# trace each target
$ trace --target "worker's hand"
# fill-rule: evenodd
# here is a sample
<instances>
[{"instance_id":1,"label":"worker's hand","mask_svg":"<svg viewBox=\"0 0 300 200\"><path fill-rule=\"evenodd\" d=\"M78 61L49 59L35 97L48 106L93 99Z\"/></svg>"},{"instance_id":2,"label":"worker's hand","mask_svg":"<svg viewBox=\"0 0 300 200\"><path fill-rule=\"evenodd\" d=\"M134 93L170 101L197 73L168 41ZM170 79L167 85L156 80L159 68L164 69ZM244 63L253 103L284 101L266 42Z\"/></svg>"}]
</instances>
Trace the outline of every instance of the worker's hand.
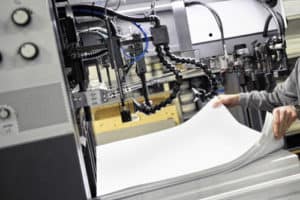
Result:
<instances>
[{"instance_id":1,"label":"worker's hand","mask_svg":"<svg viewBox=\"0 0 300 200\"><path fill-rule=\"evenodd\" d=\"M283 106L274 109L273 112L274 119L273 120L273 132L276 139L279 139L283 137L288 129L297 118L297 114L296 110L294 106Z\"/></svg>"},{"instance_id":2,"label":"worker's hand","mask_svg":"<svg viewBox=\"0 0 300 200\"><path fill-rule=\"evenodd\" d=\"M230 95L220 95L218 96L213 104L213 107L218 107L223 104L224 105L228 107L232 107L238 105L240 100L240 95L238 94L234 94Z\"/></svg>"}]
</instances>

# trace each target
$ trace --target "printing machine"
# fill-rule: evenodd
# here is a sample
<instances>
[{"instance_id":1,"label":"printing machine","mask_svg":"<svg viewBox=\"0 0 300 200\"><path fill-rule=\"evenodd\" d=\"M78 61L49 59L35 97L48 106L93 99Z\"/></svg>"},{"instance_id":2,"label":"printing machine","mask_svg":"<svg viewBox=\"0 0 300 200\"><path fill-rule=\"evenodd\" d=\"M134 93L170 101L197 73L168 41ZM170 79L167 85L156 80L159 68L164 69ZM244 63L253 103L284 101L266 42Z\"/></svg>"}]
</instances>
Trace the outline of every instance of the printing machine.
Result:
<instances>
[{"instance_id":1,"label":"printing machine","mask_svg":"<svg viewBox=\"0 0 300 200\"><path fill-rule=\"evenodd\" d=\"M244 1L240 0L190 1L175 0L147 1L130 0L124 1L38 0L11 0L1 3L0 14L0 188L0 199L6 200L29 199L71 199L75 200L96 199L280 199L298 199L300 176L298 161L295 155L282 151L232 174L202 179L149 191L145 188L143 193L131 196L113 197L96 197L97 179L101 179L101 173L97 174L96 159L102 159L95 152L96 144L93 127L92 107L115 103L119 104L119 116L123 123L132 122L134 112L140 112L146 115L154 115L179 97L184 81L189 84L188 90L193 94L195 103L199 108L214 96L224 91L228 93L261 89L271 90L279 79L283 79L291 70L287 61L284 31L286 26L282 1ZM261 127L264 114L257 111L238 109L232 111L241 122L257 129ZM148 78L145 58L164 65L162 74ZM169 83L168 97L155 104L151 100L152 94L163 91L163 87L157 86ZM96 66L98 79L95 84L89 77L89 69L91 65ZM133 71L138 82L126 76L129 70ZM112 73L103 74L100 68ZM134 106L134 110L129 107L129 102ZM215 185L216 181L225 183ZM136 100L136 95L143 99ZM191 79L198 81L192 83Z\"/></svg>"}]
</instances>

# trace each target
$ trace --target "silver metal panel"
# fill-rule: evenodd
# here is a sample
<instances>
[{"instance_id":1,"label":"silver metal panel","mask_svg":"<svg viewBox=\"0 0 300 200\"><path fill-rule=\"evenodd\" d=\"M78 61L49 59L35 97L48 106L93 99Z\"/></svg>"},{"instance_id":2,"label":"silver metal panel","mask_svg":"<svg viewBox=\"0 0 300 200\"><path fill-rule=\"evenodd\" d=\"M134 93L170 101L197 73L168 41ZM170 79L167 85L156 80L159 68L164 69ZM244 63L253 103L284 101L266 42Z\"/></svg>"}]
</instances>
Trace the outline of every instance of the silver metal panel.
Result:
<instances>
[{"instance_id":1,"label":"silver metal panel","mask_svg":"<svg viewBox=\"0 0 300 200\"><path fill-rule=\"evenodd\" d=\"M195 53L197 58L204 58L214 56L223 55L223 51L221 41L219 40L215 40L217 41L213 41L196 44L193 44L193 49L197 51ZM226 46L229 53L232 53L234 49L234 45L241 44L246 44L249 48L253 48L252 47L251 43L255 41L262 43L264 43L266 39L266 38L263 37L261 33L250 35L249 35L231 38L227 38L226 41Z\"/></svg>"},{"instance_id":2,"label":"silver metal panel","mask_svg":"<svg viewBox=\"0 0 300 200\"><path fill-rule=\"evenodd\" d=\"M53 84L49 85L8 92L0 93L0 100L1 104L6 104L12 106L17 112L18 119L19 123L19 130L22 131L39 128L67 122L68 118L67 117L66 112L62 112L65 108L63 96L60 84Z\"/></svg>"},{"instance_id":3,"label":"silver metal panel","mask_svg":"<svg viewBox=\"0 0 300 200\"><path fill-rule=\"evenodd\" d=\"M8 136L4 137L6 141L11 141L13 142L0 145L11 145L15 141L30 142L36 139L55 137L59 134L69 134L74 133L69 103L66 91L60 58L57 43L52 16L50 9L50 5L48 1L31 0L32 1L22 0L15 1L11 0L1 5L0 11L0 41L1 45L0 50L2 54L3 60L0 64L0 104L6 104L13 107L16 111L20 132L26 132L27 136L27 140L21 134ZM29 24L24 26L17 26L13 21L11 17L12 13L18 8L25 8L29 10L31 14L31 20ZM38 47L39 53L37 57L31 60L24 59L20 54L19 49L24 42L29 42L33 43ZM55 126L53 127L62 126L64 123L63 133L61 130L52 132L42 131L40 127ZM30 137L29 131L40 130L34 137ZM6 138L11 136L10 140Z\"/></svg>"},{"instance_id":4,"label":"silver metal panel","mask_svg":"<svg viewBox=\"0 0 300 200\"><path fill-rule=\"evenodd\" d=\"M197 58L221 55L223 54L220 40L220 34L215 21L211 14L204 8L197 6L186 9L183 5L183 0L170 1L166 0L165 1L156 2L156 14L161 18L162 24L167 24L169 32L171 51L176 52L187 52L186 56L193 56L193 52L194 50ZM214 7L216 7L224 22L225 37L227 38L227 49L230 54L233 50L233 46L242 43L246 43L250 48L253 41L264 42L265 38L262 37L263 26L262 25L265 21L263 18L267 16L267 12L255 1L229 0L203 0ZM150 0L136 1L128 1L120 8L120 12L127 15L143 15L150 12ZM259 19L259 25L255 24L246 28L241 28L248 23L243 22L239 23L237 16L232 14L235 9L245 11L244 18L248 20L252 21L252 18ZM205 17L194 17L190 10L199 10L199 13L204 10ZM284 14L284 10L282 8L282 1L280 1L276 9ZM124 22L123 30L129 30L130 24ZM154 54L152 45L150 46L148 55L152 55ZM251 4L251 12L247 7L241 5L247 5ZM242 31L244 34L237 35L236 31ZM221 9L222 5L226 5L226 10ZM197 39L198 42L193 42L193 37ZM236 8L235 3L237 1L239 8ZM275 28L274 22L272 24L271 29ZM213 37L209 37L209 33L213 33ZM145 24L145 29L148 30L148 25ZM131 31L136 29L131 25ZM236 20L234 24L232 19ZM259 9L252 10L257 7Z\"/></svg>"},{"instance_id":5,"label":"silver metal panel","mask_svg":"<svg viewBox=\"0 0 300 200\"><path fill-rule=\"evenodd\" d=\"M88 184L83 156L80 144L74 129L73 120L70 109L71 107L66 89L55 29L55 20L53 17L51 0L9 0L2 3L0 9L0 49L3 59L0 63L0 105L5 104L11 105L15 110L17 114L17 120L21 130L19 134L0 136L0 149L33 142L68 135L75 140L77 147L77 154L79 158L81 173L82 179L85 184L85 191L88 198L90 197L90 190ZM14 11L20 8L27 8L31 14L31 19L30 23L24 26L17 26L12 20L11 16ZM22 44L28 42L33 43L38 47L39 53L37 57L31 60L27 60L21 57L19 50Z\"/></svg>"},{"instance_id":6,"label":"silver metal panel","mask_svg":"<svg viewBox=\"0 0 300 200\"><path fill-rule=\"evenodd\" d=\"M180 51L184 52L189 51L192 49L192 41L190 35L190 28L189 28L187 15L185 7L184 2L180 0L175 0L172 2L173 14L175 21L177 36L179 44Z\"/></svg>"},{"instance_id":7,"label":"silver metal panel","mask_svg":"<svg viewBox=\"0 0 300 200\"><path fill-rule=\"evenodd\" d=\"M287 176L282 178L276 179L271 180L266 182L243 188L228 192L220 195L216 195L208 198L204 198L203 200L222 200L226 199L239 200L252 200L254 199L269 200L279 199L284 200L298 200L300 196L299 186L300 184L300 173L295 175Z\"/></svg>"},{"instance_id":8,"label":"silver metal panel","mask_svg":"<svg viewBox=\"0 0 300 200\"><path fill-rule=\"evenodd\" d=\"M224 30L225 38L239 37L241 36L263 32L265 21L269 14L258 1L253 0L249 1L241 0L230 0L226 1L214 2L208 3L208 5L215 9L220 16L222 21ZM207 9L202 6L194 6L187 8L188 21L189 25L193 45L194 44L216 40L221 38L217 24L212 14ZM278 3L275 9L279 11L279 12L283 12L282 7L282 1L278 1ZM270 26L270 30L273 30L277 28L273 21Z\"/></svg>"}]
</instances>

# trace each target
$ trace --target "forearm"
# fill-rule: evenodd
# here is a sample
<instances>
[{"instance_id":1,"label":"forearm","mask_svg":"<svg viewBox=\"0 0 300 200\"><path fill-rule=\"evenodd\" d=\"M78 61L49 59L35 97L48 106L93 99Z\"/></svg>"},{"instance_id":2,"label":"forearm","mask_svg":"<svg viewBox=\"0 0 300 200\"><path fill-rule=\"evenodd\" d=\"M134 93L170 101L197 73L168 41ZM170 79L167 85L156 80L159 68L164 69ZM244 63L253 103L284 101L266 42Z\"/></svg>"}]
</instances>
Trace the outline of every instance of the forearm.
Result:
<instances>
[{"instance_id":1,"label":"forearm","mask_svg":"<svg viewBox=\"0 0 300 200\"><path fill-rule=\"evenodd\" d=\"M265 91L254 91L247 93L241 93L239 102L241 106L268 111L272 111L275 107L295 104L298 100L299 83L299 79L298 74L300 74L300 59L299 59L290 75L286 80L286 81L282 83L277 85L273 92L269 93Z\"/></svg>"},{"instance_id":2,"label":"forearm","mask_svg":"<svg viewBox=\"0 0 300 200\"><path fill-rule=\"evenodd\" d=\"M297 95L297 89L296 85L291 77L289 77L284 83L280 84L275 88L273 92L269 93L265 91L254 91L247 93L241 93L240 96L240 104L245 107L262 110L269 111L271 112L275 107L295 104L298 98Z\"/></svg>"},{"instance_id":3,"label":"forearm","mask_svg":"<svg viewBox=\"0 0 300 200\"><path fill-rule=\"evenodd\" d=\"M274 108L279 106L283 105L283 103L280 99L276 93L268 93L265 91L251 91L253 92L245 93L241 93L240 96L240 105L243 107L250 108L267 111L271 112Z\"/></svg>"}]
</instances>

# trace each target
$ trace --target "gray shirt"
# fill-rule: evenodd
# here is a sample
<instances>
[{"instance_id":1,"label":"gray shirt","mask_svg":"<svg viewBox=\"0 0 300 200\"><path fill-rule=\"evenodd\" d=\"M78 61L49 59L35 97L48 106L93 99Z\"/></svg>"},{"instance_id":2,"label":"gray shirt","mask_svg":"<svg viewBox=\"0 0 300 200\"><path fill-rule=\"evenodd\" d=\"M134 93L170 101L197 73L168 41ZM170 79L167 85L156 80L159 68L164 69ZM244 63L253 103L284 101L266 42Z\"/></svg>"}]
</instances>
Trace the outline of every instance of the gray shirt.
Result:
<instances>
[{"instance_id":1,"label":"gray shirt","mask_svg":"<svg viewBox=\"0 0 300 200\"><path fill-rule=\"evenodd\" d=\"M300 59L298 59L295 66L293 70L287 79L282 83L277 85L273 92L269 93L265 91L252 91L248 93L240 93L240 102L241 106L246 107L267 111L271 112L276 107L287 105L293 105L300 104L300 77L297 75L300 75Z\"/></svg>"}]
</instances>

